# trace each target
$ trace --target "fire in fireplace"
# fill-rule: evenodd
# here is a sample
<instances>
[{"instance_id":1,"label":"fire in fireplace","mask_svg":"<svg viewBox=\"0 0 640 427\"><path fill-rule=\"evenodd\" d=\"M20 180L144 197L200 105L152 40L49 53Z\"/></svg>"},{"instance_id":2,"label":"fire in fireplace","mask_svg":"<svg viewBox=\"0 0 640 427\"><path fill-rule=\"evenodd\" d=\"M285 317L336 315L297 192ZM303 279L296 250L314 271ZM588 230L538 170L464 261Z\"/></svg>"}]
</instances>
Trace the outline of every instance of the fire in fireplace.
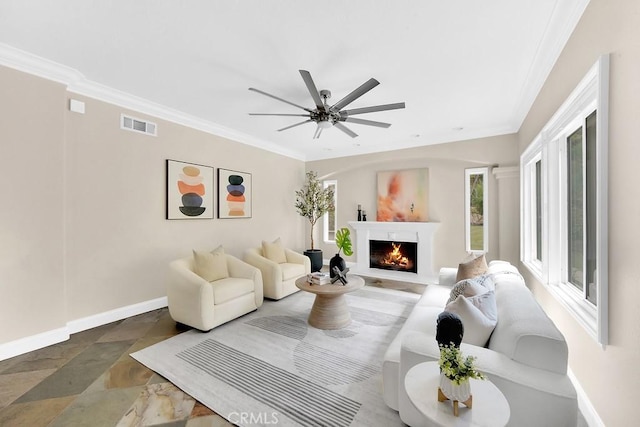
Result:
<instances>
[{"instance_id":1,"label":"fire in fireplace","mask_svg":"<svg viewBox=\"0 0 640 427\"><path fill-rule=\"evenodd\" d=\"M375 268L398 271L417 273L417 242L397 242L391 241L369 240L370 256L370 268Z\"/></svg>"}]
</instances>

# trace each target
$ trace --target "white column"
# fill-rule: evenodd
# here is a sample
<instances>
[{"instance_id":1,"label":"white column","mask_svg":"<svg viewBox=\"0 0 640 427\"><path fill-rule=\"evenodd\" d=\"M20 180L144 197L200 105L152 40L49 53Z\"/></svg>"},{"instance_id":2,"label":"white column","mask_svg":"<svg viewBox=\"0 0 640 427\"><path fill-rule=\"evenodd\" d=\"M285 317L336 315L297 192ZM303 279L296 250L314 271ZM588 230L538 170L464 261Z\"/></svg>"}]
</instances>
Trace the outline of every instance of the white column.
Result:
<instances>
[{"instance_id":1,"label":"white column","mask_svg":"<svg viewBox=\"0 0 640 427\"><path fill-rule=\"evenodd\" d=\"M499 259L507 261L517 266L520 258L519 250L520 234L519 223L520 225L519 214L520 210L519 201L519 178L520 170L518 166L512 166L508 167L495 167L492 171L497 181L498 193L498 216L497 220L498 232L498 253Z\"/></svg>"}]
</instances>

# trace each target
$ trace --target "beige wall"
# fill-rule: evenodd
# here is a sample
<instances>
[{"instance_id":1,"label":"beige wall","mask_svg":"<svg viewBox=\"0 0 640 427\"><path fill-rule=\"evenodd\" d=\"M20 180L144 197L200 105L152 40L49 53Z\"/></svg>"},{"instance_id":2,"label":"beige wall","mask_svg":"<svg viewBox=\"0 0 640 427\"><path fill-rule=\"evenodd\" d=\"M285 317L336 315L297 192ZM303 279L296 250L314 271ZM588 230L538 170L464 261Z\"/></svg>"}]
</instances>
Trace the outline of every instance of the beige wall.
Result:
<instances>
[{"instance_id":1,"label":"beige wall","mask_svg":"<svg viewBox=\"0 0 640 427\"><path fill-rule=\"evenodd\" d=\"M65 87L24 73L0 67L0 158L2 162L0 169L0 192L3 200L0 210L0 317L3 325L0 329L0 343L14 339L64 327L66 322L64 269L64 201L65 197L63 179L64 147L64 119Z\"/></svg>"},{"instance_id":2,"label":"beige wall","mask_svg":"<svg viewBox=\"0 0 640 427\"><path fill-rule=\"evenodd\" d=\"M0 67L0 129L3 166L0 170L0 184L5 203L0 211L0 284L3 290L0 306L3 321L11 323L11 328L0 328L0 344L63 327L69 322L165 296L167 262L175 258L189 255L192 248L207 249L223 244L229 253L240 256L245 248L280 237L286 245L299 251L304 250L304 221L294 210L295 191L305 178L303 162L161 120L149 118L158 124L158 137L151 137L120 129L119 122L123 109L106 103L68 93L63 85ZM165 220L165 162L167 158L252 173L253 209L251 219ZM86 115L70 112L67 107L69 97L86 101ZM134 116L145 118L141 113L129 112Z\"/></svg>"},{"instance_id":3,"label":"beige wall","mask_svg":"<svg viewBox=\"0 0 640 427\"><path fill-rule=\"evenodd\" d=\"M512 166L518 163L517 141L515 135L501 136L364 155L317 161L307 163L307 170L315 170L321 179L334 179L338 181L338 206L337 215L338 227L348 226L347 222L357 220L357 204L367 211L367 220L376 221L377 186L376 176L378 171L420 168L429 168L429 221L441 223L434 238L433 266L436 271L442 266L455 266L466 256L464 230L464 168L488 166ZM497 259L499 253L497 184L494 175L489 173L490 211L489 259ZM322 223L316 233L318 245L326 260L336 253L335 245L322 243ZM502 213L505 218L518 217L518 199L516 194L510 202L511 209ZM346 261L355 261L355 254Z\"/></svg>"},{"instance_id":4,"label":"beige wall","mask_svg":"<svg viewBox=\"0 0 640 427\"><path fill-rule=\"evenodd\" d=\"M520 150L524 150L601 54L610 53L609 189L609 325L610 343L605 349L601 348L540 284L528 276L533 291L545 309L562 331L569 344L570 367L605 425L610 426L630 425L630 419L635 419L635 408L640 377L640 311L637 304L640 299L640 277L637 266L637 241L640 236L637 226L640 215L640 194L636 174L640 152L637 134L638 117L640 113L640 4L637 0L592 0L519 131Z\"/></svg>"}]
</instances>

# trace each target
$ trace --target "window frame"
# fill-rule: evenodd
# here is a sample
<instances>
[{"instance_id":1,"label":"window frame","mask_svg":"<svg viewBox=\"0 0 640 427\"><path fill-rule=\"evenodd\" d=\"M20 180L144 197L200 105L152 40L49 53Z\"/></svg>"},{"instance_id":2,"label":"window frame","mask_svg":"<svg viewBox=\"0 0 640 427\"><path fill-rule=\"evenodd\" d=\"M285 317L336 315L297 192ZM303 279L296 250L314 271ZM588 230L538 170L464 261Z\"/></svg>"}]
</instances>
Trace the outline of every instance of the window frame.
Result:
<instances>
[{"instance_id":1,"label":"window frame","mask_svg":"<svg viewBox=\"0 0 640 427\"><path fill-rule=\"evenodd\" d=\"M323 188L325 189L332 185L333 185L334 189L334 237L337 230L337 226L338 194L338 184L337 180L323 180ZM323 215L323 239L324 243L330 244L335 243L335 237L332 241L329 236L329 225L330 213L328 212Z\"/></svg>"},{"instance_id":2,"label":"window frame","mask_svg":"<svg viewBox=\"0 0 640 427\"><path fill-rule=\"evenodd\" d=\"M532 144L531 155L522 159L521 164L522 171L521 180L521 260L536 277L540 281L546 281L543 271L543 260L547 259L546 245L543 243L547 241L545 234L545 221L546 217L545 213L544 202L547 196L546 191L546 177L545 170L546 162L543 161L543 154L541 144L541 138L537 137ZM542 259L538 259L537 254L537 207L538 202L543 204L542 225L541 229L542 237ZM536 164L541 161L541 201L536 199L537 192L536 169Z\"/></svg>"},{"instance_id":3,"label":"window frame","mask_svg":"<svg viewBox=\"0 0 640 427\"><path fill-rule=\"evenodd\" d=\"M488 187L489 179L489 167L481 167L479 168L469 168L465 169L465 250L469 253L478 254L487 253L489 249L489 191ZM470 177L473 175L483 175L483 249L471 249L471 198Z\"/></svg>"},{"instance_id":4,"label":"window frame","mask_svg":"<svg viewBox=\"0 0 640 427\"><path fill-rule=\"evenodd\" d=\"M603 348L608 344L608 113L609 58L607 54L599 59L521 156L521 262L574 317ZM595 242L596 260L596 305L587 299L587 282L581 291L570 283L568 277L568 224L567 137L582 126L584 138L586 127L586 119L593 111L597 112L596 117L595 172L597 177L595 210L596 222ZM542 209L542 260L537 260L534 241L536 237L535 214L535 166L537 161L541 161ZM583 186L586 186L586 141L583 137ZM585 225L583 232L586 247L587 229ZM585 222L587 213L586 206L583 212Z\"/></svg>"}]
</instances>

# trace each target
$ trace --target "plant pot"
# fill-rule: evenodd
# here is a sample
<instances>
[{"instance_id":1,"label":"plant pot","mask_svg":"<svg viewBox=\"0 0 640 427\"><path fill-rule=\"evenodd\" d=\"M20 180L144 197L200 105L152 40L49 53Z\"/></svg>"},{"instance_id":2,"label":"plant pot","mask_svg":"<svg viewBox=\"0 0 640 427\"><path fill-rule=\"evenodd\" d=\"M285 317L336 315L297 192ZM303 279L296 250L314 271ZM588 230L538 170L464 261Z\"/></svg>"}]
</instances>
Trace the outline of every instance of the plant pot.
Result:
<instances>
[{"instance_id":1,"label":"plant pot","mask_svg":"<svg viewBox=\"0 0 640 427\"><path fill-rule=\"evenodd\" d=\"M310 258L311 264L311 272L317 272L321 270L323 265L323 255L322 250L318 249L309 249L304 251L304 255Z\"/></svg>"},{"instance_id":2,"label":"plant pot","mask_svg":"<svg viewBox=\"0 0 640 427\"><path fill-rule=\"evenodd\" d=\"M453 401L466 402L471 397L470 380L463 381L458 385L441 373L440 378L440 389L443 395L447 398Z\"/></svg>"},{"instance_id":3,"label":"plant pot","mask_svg":"<svg viewBox=\"0 0 640 427\"><path fill-rule=\"evenodd\" d=\"M344 259L338 253L333 257L330 259L329 270L331 279L332 278L336 276L336 275L333 270L334 267L338 267L339 271L344 271L346 267L346 263Z\"/></svg>"}]
</instances>

